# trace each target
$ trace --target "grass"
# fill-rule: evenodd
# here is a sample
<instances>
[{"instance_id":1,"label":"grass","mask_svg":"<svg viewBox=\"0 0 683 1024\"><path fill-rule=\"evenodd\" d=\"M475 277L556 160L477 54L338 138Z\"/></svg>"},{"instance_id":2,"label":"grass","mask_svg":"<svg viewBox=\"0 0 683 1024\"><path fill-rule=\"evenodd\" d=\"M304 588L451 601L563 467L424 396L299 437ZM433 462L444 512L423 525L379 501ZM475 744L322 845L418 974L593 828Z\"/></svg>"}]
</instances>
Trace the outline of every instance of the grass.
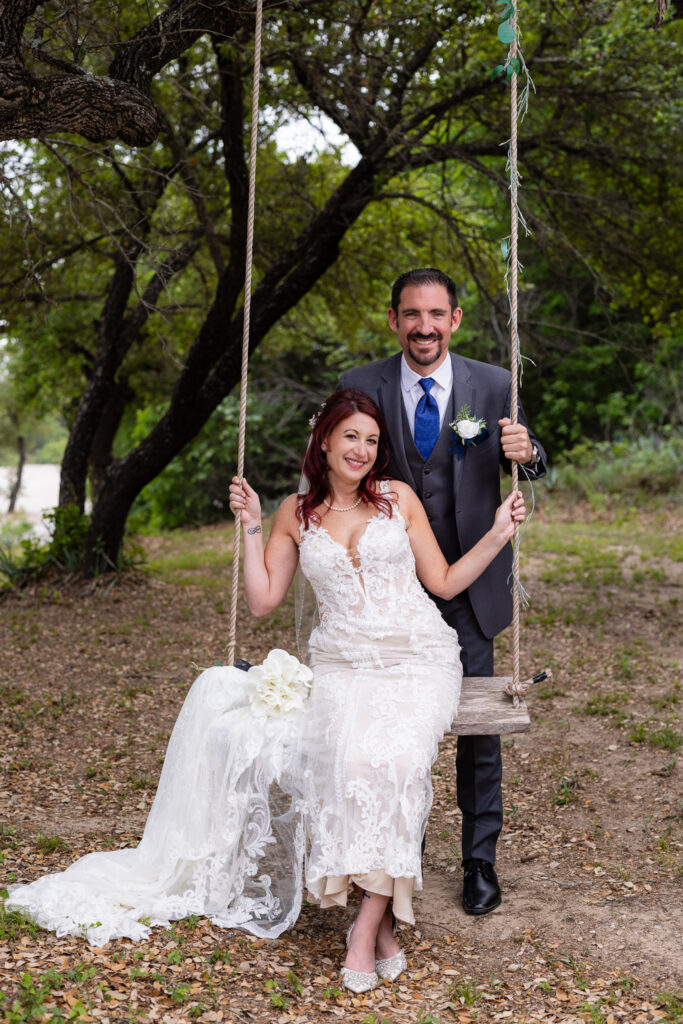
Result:
<instances>
[{"instance_id":1,"label":"grass","mask_svg":"<svg viewBox=\"0 0 683 1024\"><path fill-rule=\"evenodd\" d=\"M680 692L681 688L679 683L674 683L672 690L660 696L654 696L649 698L650 702L656 709L664 711L674 711L680 699Z\"/></svg>"},{"instance_id":2,"label":"grass","mask_svg":"<svg viewBox=\"0 0 683 1024\"><path fill-rule=\"evenodd\" d=\"M650 563L656 559L679 561L683 559L682 542L671 529L667 529L666 515L660 516L641 524L638 520L622 526L613 521L596 519L568 522L555 518L535 517L522 545L528 554L551 558L558 571L566 561L575 566L582 566L585 572L602 568L610 571L617 568L626 555L638 558L641 563ZM657 519L662 525L657 528Z\"/></svg>"},{"instance_id":3,"label":"grass","mask_svg":"<svg viewBox=\"0 0 683 1024\"><path fill-rule=\"evenodd\" d=\"M622 705L626 703L628 699L628 694L623 691L617 691L613 692L600 692L592 696L585 704L583 709L584 713L591 715L610 716L614 715L618 721L623 721L627 716L620 710Z\"/></svg>"},{"instance_id":4,"label":"grass","mask_svg":"<svg viewBox=\"0 0 683 1024\"><path fill-rule=\"evenodd\" d=\"M52 836L40 834L37 840L37 845L39 849L45 852L51 852L62 851L68 849L68 845L64 839L58 835Z\"/></svg>"},{"instance_id":5,"label":"grass","mask_svg":"<svg viewBox=\"0 0 683 1024\"><path fill-rule=\"evenodd\" d=\"M229 587L232 562L233 524L223 524L202 529L181 529L143 540L146 551L148 568L168 582L178 587L201 586L213 591L220 586Z\"/></svg>"},{"instance_id":6,"label":"grass","mask_svg":"<svg viewBox=\"0 0 683 1024\"><path fill-rule=\"evenodd\" d=\"M578 791L583 788L579 780L574 776L571 777L562 775L559 779L553 803L559 807L566 806L578 802L580 798Z\"/></svg>"},{"instance_id":7,"label":"grass","mask_svg":"<svg viewBox=\"0 0 683 1024\"><path fill-rule=\"evenodd\" d=\"M652 731L648 737L650 744L656 748L669 750L673 753L678 752L683 744L683 736L674 730L672 726L667 725L660 729Z\"/></svg>"},{"instance_id":8,"label":"grass","mask_svg":"<svg viewBox=\"0 0 683 1024\"><path fill-rule=\"evenodd\" d=\"M52 1021L58 1021L66 1019L60 1014L53 1013L56 1009L52 998L53 991L60 989L64 980L61 974L53 967L47 973L37 976L33 976L27 973L22 974L18 995L12 1005L7 1007L7 1015L4 1019L10 1024L24 1024L22 1022L47 1020ZM78 1012L70 1016L70 1020L79 1020L81 1011L85 1009L80 1001L74 1005L73 1010Z\"/></svg>"},{"instance_id":9,"label":"grass","mask_svg":"<svg viewBox=\"0 0 683 1024\"><path fill-rule=\"evenodd\" d=\"M31 938L36 936L40 930L38 926L32 921L27 918L19 911L9 911L5 909L4 902L0 906L0 942L16 942L25 937ZM7 889L2 893L6 898Z\"/></svg>"},{"instance_id":10,"label":"grass","mask_svg":"<svg viewBox=\"0 0 683 1024\"><path fill-rule=\"evenodd\" d=\"M467 981L452 982L448 987L448 998L455 1004L459 1004L459 1006L452 1006L455 1013L459 1007L466 1006L473 1006L481 997L481 993L476 989L481 986L476 979L471 979Z\"/></svg>"},{"instance_id":11,"label":"grass","mask_svg":"<svg viewBox=\"0 0 683 1024\"><path fill-rule=\"evenodd\" d=\"M672 1024L680 1024L683 1020L683 989L676 992L670 991L663 991L658 994L659 1007L665 1010L669 1016L667 1019Z\"/></svg>"}]
</instances>

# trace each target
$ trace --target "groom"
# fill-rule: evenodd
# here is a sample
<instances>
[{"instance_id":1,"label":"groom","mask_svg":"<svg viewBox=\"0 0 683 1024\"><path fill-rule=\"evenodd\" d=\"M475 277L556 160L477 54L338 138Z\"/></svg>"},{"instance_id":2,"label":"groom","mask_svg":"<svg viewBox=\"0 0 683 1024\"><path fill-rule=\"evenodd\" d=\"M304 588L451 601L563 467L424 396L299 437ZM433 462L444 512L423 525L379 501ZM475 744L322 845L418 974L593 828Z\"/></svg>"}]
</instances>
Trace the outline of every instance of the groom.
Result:
<instances>
[{"instance_id":1,"label":"groom","mask_svg":"<svg viewBox=\"0 0 683 1024\"><path fill-rule=\"evenodd\" d=\"M521 408L518 425L510 425L510 373L504 369L449 352L449 341L462 321L454 281L437 269L416 269L401 275L394 284L388 318L390 327L397 335L402 353L343 373L339 386L359 388L371 397L381 409L387 424L390 453L389 474L408 483L420 497L444 555L450 564L472 547L491 526L500 498L500 466L510 473L512 459L522 465L532 480L545 474L545 452L528 428ZM500 904L502 896L494 868L497 839L503 824L501 747L499 736L459 736L457 750L457 801L462 813L463 905L468 914L486 914ZM493 676L493 638L512 621L512 599L510 590L511 550L509 544L467 590L449 602L434 598L447 622L457 630L462 650L463 671L466 676ZM472 425L461 430L475 434L468 444L449 426L454 420L468 419Z\"/></svg>"}]
</instances>

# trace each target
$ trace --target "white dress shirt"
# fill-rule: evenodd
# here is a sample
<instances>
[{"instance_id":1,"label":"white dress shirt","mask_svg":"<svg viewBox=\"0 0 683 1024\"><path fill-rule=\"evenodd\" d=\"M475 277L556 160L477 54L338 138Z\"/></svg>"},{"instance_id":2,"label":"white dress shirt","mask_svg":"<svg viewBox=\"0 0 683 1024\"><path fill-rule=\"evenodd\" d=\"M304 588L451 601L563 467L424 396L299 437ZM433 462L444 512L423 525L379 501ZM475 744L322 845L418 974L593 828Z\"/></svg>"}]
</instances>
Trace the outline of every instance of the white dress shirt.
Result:
<instances>
[{"instance_id":1,"label":"white dress shirt","mask_svg":"<svg viewBox=\"0 0 683 1024\"><path fill-rule=\"evenodd\" d=\"M437 369L425 375L417 374L408 364L403 354L401 360L401 388L403 401L406 411L411 433L414 439L415 413L419 401L425 393L419 382L427 376L431 377L435 381L430 393L436 399L439 410L439 422L441 428L447 410L452 388L453 380L452 362L449 354Z\"/></svg>"}]
</instances>

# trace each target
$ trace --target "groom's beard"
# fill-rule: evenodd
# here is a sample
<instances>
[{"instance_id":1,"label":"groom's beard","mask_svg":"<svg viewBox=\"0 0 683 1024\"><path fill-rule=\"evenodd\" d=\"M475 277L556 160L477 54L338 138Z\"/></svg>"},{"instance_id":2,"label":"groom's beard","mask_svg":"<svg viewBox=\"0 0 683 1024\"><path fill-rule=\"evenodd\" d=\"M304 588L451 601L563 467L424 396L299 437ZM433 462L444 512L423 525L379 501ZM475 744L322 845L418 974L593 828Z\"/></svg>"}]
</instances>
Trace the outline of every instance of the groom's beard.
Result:
<instances>
[{"instance_id":1,"label":"groom's beard","mask_svg":"<svg viewBox=\"0 0 683 1024\"><path fill-rule=\"evenodd\" d=\"M438 362L442 355L444 350L444 341L443 336L438 332L434 331L427 335L423 335L419 332L412 332L407 335L408 349L410 355L416 364L423 366L428 366ZM437 349L432 349L428 352L420 349L417 343L426 341L437 342Z\"/></svg>"}]
</instances>

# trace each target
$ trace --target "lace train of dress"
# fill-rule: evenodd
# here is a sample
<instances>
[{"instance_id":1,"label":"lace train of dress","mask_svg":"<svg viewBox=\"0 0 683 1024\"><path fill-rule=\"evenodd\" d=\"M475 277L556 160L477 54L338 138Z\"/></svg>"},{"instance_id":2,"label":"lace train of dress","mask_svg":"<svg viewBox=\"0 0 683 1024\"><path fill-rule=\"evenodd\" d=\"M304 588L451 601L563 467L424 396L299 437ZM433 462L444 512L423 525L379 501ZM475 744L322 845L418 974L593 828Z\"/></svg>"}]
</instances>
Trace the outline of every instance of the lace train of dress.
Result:
<instances>
[{"instance_id":1,"label":"lace train of dress","mask_svg":"<svg viewBox=\"0 0 683 1024\"><path fill-rule=\"evenodd\" d=\"M154 925L164 925L192 914L205 915L220 926L244 928L259 936L276 936L295 922L301 906L304 834L301 810L275 784L285 773L287 757L302 716L253 717L249 702L252 685L247 673L238 669L215 667L202 672L189 692L170 738L158 789L138 848L88 854L60 873L47 875L27 885L10 885L6 908L23 911L41 926L62 935L80 935L97 947L116 937L143 940Z\"/></svg>"},{"instance_id":2,"label":"lace train of dress","mask_svg":"<svg viewBox=\"0 0 683 1024\"><path fill-rule=\"evenodd\" d=\"M144 939L153 925L166 925L190 914L205 915L220 926L241 928L260 936L276 936L294 923L300 911L304 872L310 896L323 905L344 904L352 882L393 897L395 916L412 923L412 890L421 888L421 844L432 800L431 769L442 736L456 714L461 678L458 640L418 582L404 520L396 507L391 518L381 514L370 517L355 553L348 552L319 525L301 532L300 563L315 592L320 617L309 643L314 686L302 712L255 716L249 700L254 686L249 674L231 667L207 669L192 685L170 739L157 793L139 846L135 849L88 854L62 873L47 875L27 885L10 886L6 908L22 910L41 926L63 935L81 935L96 946L116 937Z\"/></svg>"}]
</instances>

